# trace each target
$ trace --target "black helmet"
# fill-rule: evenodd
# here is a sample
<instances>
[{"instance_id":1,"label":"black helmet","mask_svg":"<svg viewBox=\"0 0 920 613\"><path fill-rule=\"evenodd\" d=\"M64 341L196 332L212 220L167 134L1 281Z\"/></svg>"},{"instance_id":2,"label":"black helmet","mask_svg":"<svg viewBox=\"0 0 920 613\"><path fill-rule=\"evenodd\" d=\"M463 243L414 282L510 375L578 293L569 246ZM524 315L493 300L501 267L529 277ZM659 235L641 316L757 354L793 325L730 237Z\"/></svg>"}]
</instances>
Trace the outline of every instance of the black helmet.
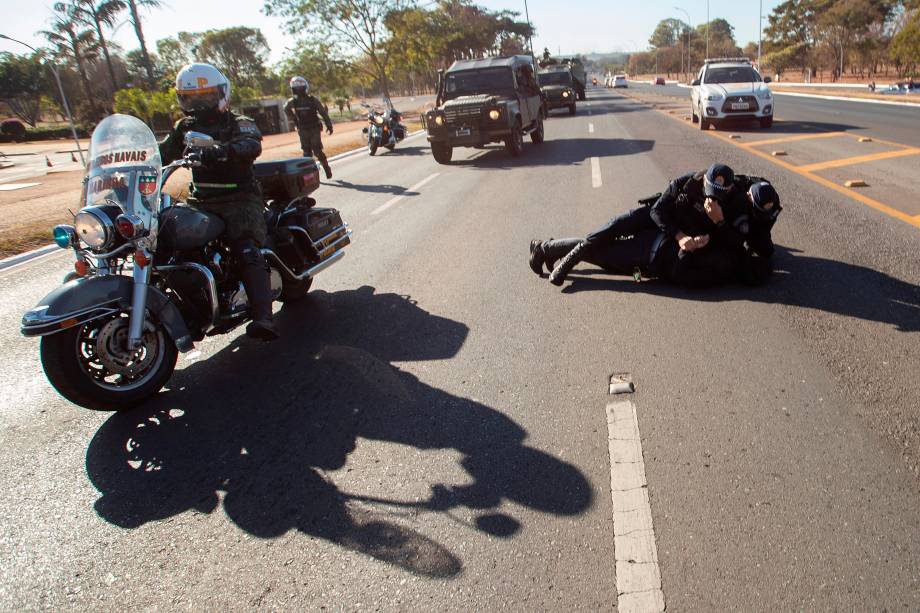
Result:
<instances>
[{"instance_id":1,"label":"black helmet","mask_svg":"<svg viewBox=\"0 0 920 613\"><path fill-rule=\"evenodd\" d=\"M756 217L763 220L775 220L781 210L780 201L778 194L773 186L769 183L764 181L753 184L750 188L748 194L749 194L753 212Z\"/></svg>"},{"instance_id":2,"label":"black helmet","mask_svg":"<svg viewBox=\"0 0 920 613\"><path fill-rule=\"evenodd\" d=\"M717 200L721 200L725 198L731 190L734 182L734 172L729 166L719 163L714 163L706 172L704 176L704 192L706 196Z\"/></svg>"}]
</instances>

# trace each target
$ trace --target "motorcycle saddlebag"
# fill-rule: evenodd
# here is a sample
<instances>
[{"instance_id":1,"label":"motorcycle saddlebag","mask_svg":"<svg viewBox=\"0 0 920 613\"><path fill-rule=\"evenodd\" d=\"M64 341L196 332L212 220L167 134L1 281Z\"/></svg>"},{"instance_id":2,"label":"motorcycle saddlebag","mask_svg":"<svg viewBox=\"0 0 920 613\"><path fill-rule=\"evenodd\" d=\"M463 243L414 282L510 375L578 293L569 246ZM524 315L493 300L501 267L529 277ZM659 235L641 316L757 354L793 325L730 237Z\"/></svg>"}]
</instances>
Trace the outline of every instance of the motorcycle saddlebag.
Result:
<instances>
[{"instance_id":1,"label":"motorcycle saddlebag","mask_svg":"<svg viewBox=\"0 0 920 613\"><path fill-rule=\"evenodd\" d=\"M307 196L318 188L320 184L319 174L317 165L313 159L308 157L301 157L283 160L256 162L253 166L254 175L261 183L264 200L290 201L296 198Z\"/></svg>"},{"instance_id":2,"label":"motorcycle saddlebag","mask_svg":"<svg viewBox=\"0 0 920 613\"><path fill-rule=\"evenodd\" d=\"M338 210L331 208L315 208L297 207L282 218L282 226L292 225L304 228L314 244L313 249L317 250L317 255L322 259L343 248L349 244L350 240L347 236L347 230L344 225Z\"/></svg>"}]
</instances>

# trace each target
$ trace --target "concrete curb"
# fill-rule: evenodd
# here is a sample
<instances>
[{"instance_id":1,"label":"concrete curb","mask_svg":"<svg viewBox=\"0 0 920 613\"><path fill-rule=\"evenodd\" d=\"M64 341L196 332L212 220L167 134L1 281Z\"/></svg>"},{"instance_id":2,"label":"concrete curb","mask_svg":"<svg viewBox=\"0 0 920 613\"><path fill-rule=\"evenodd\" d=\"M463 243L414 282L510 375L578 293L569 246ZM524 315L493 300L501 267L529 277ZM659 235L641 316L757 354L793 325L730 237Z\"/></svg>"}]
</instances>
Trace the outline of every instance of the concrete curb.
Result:
<instances>
[{"instance_id":1,"label":"concrete curb","mask_svg":"<svg viewBox=\"0 0 920 613\"><path fill-rule=\"evenodd\" d=\"M823 99L839 101L856 102L907 107L911 107L915 108L920 107L920 102L914 102L891 100L884 100L860 98L841 96L834 96L794 92L777 91L773 91L773 96L784 96Z\"/></svg>"},{"instance_id":2,"label":"concrete curb","mask_svg":"<svg viewBox=\"0 0 920 613\"><path fill-rule=\"evenodd\" d=\"M60 249L57 245L51 244L46 246L0 260L0 271L8 269L48 254ZM335 155L328 159L330 163L350 158L359 154L367 152L366 145L358 148ZM418 130L406 136L403 143L422 134L426 130Z\"/></svg>"}]
</instances>

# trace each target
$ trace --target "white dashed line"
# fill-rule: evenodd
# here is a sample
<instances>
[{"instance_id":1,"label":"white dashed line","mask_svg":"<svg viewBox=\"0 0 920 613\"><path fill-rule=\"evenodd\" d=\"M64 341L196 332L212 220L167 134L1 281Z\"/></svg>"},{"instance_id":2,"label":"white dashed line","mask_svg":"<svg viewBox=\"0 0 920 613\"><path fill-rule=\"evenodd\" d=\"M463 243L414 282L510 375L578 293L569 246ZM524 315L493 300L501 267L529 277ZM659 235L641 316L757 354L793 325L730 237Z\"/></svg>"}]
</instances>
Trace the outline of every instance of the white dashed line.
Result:
<instances>
[{"instance_id":1,"label":"white dashed line","mask_svg":"<svg viewBox=\"0 0 920 613\"><path fill-rule=\"evenodd\" d=\"M606 406L610 453L616 579L618 599L617 610L621 612L663 612L665 606L652 519L636 409L633 401L617 401Z\"/></svg>"},{"instance_id":2,"label":"white dashed line","mask_svg":"<svg viewBox=\"0 0 920 613\"><path fill-rule=\"evenodd\" d=\"M598 188L602 186L602 180L598 157L592 157L590 163L591 163L592 185L593 188Z\"/></svg>"},{"instance_id":3,"label":"white dashed line","mask_svg":"<svg viewBox=\"0 0 920 613\"><path fill-rule=\"evenodd\" d=\"M371 212L371 215L376 215L385 211L406 197L404 193L393 198ZM407 188L406 192L414 192L441 174L439 173L434 173L414 185Z\"/></svg>"},{"instance_id":4,"label":"white dashed line","mask_svg":"<svg viewBox=\"0 0 920 613\"><path fill-rule=\"evenodd\" d=\"M593 123L589 123L588 128L588 132L593 134L594 132L594 125Z\"/></svg>"}]
</instances>

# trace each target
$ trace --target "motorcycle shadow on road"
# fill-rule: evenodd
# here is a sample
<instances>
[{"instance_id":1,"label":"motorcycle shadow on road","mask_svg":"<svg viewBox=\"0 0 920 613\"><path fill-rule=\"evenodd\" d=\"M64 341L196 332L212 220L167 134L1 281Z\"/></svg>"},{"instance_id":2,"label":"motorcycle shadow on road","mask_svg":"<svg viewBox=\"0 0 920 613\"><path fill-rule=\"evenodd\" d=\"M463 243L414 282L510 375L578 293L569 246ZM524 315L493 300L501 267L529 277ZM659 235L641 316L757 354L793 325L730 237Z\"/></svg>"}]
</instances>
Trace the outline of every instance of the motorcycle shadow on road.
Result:
<instances>
[{"instance_id":1,"label":"motorcycle shadow on road","mask_svg":"<svg viewBox=\"0 0 920 613\"><path fill-rule=\"evenodd\" d=\"M597 138L565 138L561 139L549 139L538 145L526 142L524 154L516 158L510 156L502 146L489 147L486 154L474 159L456 160L451 165L481 170L505 170L518 167L567 166L586 163L592 157L604 158L645 153L652 150L655 144L655 140L627 139L613 138L609 139Z\"/></svg>"},{"instance_id":2,"label":"motorcycle shadow on road","mask_svg":"<svg viewBox=\"0 0 920 613\"><path fill-rule=\"evenodd\" d=\"M743 300L786 305L822 311L890 325L902 332L920 332L920 286L911 284L870 268L829 259L808 256L796 249L777 245L774 258L775 270L769 282L762 287L748 287L736 285L707 289L687 289L656 281L638 284L624 277L602 276L608 274L598 269L579 268L569 277L574 281L562 291L569 293L600 290L626 292L645 292L668 297L716 302Z\"/></svg>"},{"instance_id":3,"label":"motorcycle shadow on road","mask_svg":"<svg viewBox=\"0 0 920 613\"><path fill-rule=\"evenodd\" d=\"M129 530L191 510L209 514L220 507L237 526L258 538L273 539L295 529L426 577L449 578L462 573L463 561L441 544L398 520L442 513L461 530L479 531L495 537L512 538L525 526L498 507L506 500L547 514L576 516L592 506L593 492L584 475L575 467L524 443L528 432L498 410L432 387L390 363L394 362L449 359L457 354L469 333L466 325L428 313L407 297L363 288L335 293L315 292L298 306L286 305L277 316L284 337L271 344L256 344L241 336L210 358L175 372L169 391L136 410L111 416L89 444L86 466L89 478L100 493L94 508L104 520ZM345 467L360 438L455 456L466 474L461 483L432 482L428 499L401 500L345 493L334 481L340 481L353 491L372 491L387 479L409 484L421 473L436 482L438 464L406 467L406 474L393 475L385 456L377 463ZM451 511L464 508L475 517L470 523Z\"/></svg>"}]
</instances>

